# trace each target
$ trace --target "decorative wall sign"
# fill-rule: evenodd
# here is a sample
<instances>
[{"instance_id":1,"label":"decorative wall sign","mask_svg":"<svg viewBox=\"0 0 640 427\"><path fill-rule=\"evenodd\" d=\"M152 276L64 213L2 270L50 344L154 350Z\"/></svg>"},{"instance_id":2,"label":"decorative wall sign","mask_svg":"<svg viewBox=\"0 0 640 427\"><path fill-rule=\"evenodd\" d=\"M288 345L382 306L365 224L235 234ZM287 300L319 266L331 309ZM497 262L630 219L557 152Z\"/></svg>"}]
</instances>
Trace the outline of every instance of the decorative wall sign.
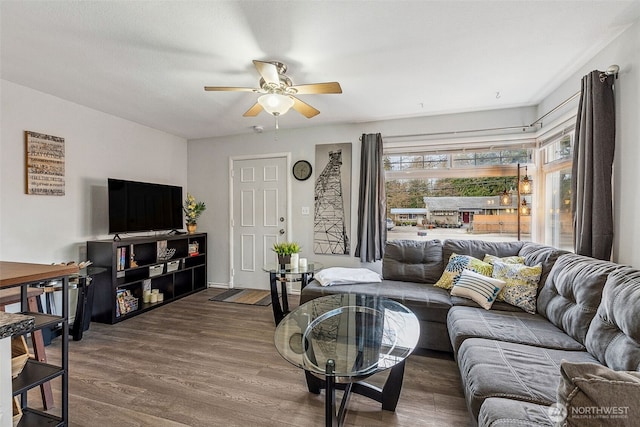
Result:
<instances>
[{"instance_id":1,"label":"decorative wall sign","mask_svg":"<svg viewBox=\"0 0 640 427\"><path fill-rule=\"evenodd\" d=\"M65 151L64 138L29 131L25 131L26 157L26 194L65 196Z\"/></svg>"},{"instance_id":2,"label":"decorative wall sign","mask_svg":"<svg viewBox=\"0 0 640 427\"><path fill-rule=\"evenodd\" d=\"M314 223L314 254L331 254L350 255L350 242L351 174L351 143L343 143L341 144L330 144L316 145L315 161L316 169Z\"/></svg>"}]
</instances>

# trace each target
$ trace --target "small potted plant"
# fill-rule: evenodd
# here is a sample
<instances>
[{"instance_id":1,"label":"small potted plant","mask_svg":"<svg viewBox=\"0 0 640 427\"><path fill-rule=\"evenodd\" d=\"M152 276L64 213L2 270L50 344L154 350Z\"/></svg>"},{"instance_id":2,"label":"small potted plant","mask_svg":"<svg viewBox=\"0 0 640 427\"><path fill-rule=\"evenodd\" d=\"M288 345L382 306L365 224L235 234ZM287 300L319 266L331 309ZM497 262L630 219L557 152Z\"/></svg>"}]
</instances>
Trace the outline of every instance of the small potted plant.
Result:
<instances>
[{"instance_id":1,"label":"small potted plant","mask_svg":"<svg viewBox=\"0 0 640 427\"><path fill-rule=\"evenodd\" d=\"M298 243L292 242L281 242L279 243L274 243L273 247L273 251L277 253L278 259L278 263L281 267L287 264L294 265L292 258L298 258L298 254L300 251L300 247ZM296 268L299 260L296 259L295 266Z\"/></svg>"},{"instance_id":2,"label":"small potted plant","mask_svg":"<svg viewBox=\"0 0 640 427\"><path fill-rule=\"evenodd\" d=\"M184 203L183 210L185 214L187 230L190 235L196 232L197 224L197 220L202 213L206 210L205 202L197 202L195 198L189 193L187 193L187 198Z\"/></svg>"}]
</instances>

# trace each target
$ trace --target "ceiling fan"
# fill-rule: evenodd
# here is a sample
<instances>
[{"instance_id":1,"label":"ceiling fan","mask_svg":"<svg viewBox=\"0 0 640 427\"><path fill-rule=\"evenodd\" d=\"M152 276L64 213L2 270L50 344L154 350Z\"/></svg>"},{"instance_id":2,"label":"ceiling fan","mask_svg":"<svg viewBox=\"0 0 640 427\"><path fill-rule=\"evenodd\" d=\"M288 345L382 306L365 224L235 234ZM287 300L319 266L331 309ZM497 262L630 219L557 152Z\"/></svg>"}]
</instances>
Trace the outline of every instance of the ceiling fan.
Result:
<instances>
[{"instance_id":1,"label":"ceiling fan","mask_svg":"<svg viewBox=\"0 0 640 427\"><path fill-rule=\"evenodd\" d=\"M263 110L277 117L284 114L291 108L308 118L316 116L320 111L299 99L294 95L315 94L336 94L343 93L339 82L331 82L311 84L293 85L292 81L286 74L287 68L285 64L277 61L264 61L252 60L261 77L258 88L236 87L204 86L205 91L230 91L253 92L262 94L254 105L242 115L246 117L255 117Z\"/></svg>"}]
</instances>

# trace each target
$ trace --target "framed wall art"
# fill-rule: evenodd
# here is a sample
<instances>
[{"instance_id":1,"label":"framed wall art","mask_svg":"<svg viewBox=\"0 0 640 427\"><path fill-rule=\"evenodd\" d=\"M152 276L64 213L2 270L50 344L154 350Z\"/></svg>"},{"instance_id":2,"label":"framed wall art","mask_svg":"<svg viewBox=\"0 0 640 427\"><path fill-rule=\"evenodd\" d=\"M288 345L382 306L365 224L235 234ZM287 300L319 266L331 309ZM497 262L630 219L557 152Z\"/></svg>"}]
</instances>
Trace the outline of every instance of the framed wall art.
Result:
<instances>
[{"instance_id":1,"label":"framed wall art","mask_svg":"<svg viewBox=\"0 0 640 427\"><path fill-rule=\"evenodd\" d=\"M314 254L350 255L350 251L351 193L351 143L341 143L337 144L326 144L316 145L315 161L316 169L314 219Z\"/></svg>"},{"instance_id":2,"label":"framed wall art","mask_svg":"<svg viewBox=\"0 0 640 427\"><path fill-rule=\"evenodd\" d=\"M25 131L26 159L26 193L36 195L46 195L61 196L65 195L65 142L63 138L30 131Z\"/></svg>"}]
</instances>

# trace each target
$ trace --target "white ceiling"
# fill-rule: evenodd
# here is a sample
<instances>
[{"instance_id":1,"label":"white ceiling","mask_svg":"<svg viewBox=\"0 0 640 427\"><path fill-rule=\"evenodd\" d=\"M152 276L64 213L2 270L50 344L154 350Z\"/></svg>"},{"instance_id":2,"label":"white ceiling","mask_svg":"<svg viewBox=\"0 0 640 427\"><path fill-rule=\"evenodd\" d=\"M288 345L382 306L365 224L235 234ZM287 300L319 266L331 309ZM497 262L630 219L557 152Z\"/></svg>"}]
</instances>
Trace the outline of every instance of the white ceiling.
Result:
<instances>
[{"instance_id":1,"label":"white ceiling","mask_svg":"<svg viewBox=\"0 0 640 427\"><path fill-rule=\"evenodd\" d=\"M273 129L274 119L265 112L252 119L241 116L258 99L255 93L204 92L204 85L257 87L259 76L251 60L279 60L289 65L287 74L297 84L339 81L344 91L339 95L300 95L301 99L319 109L321 114L308 120L293 110L280 118L280 127L292 128L535 105L640 16L639 1L254 1L1 1L1 78L31 88L188 139L246 133L257 125Z\"/></svg>"}]
</instances>

